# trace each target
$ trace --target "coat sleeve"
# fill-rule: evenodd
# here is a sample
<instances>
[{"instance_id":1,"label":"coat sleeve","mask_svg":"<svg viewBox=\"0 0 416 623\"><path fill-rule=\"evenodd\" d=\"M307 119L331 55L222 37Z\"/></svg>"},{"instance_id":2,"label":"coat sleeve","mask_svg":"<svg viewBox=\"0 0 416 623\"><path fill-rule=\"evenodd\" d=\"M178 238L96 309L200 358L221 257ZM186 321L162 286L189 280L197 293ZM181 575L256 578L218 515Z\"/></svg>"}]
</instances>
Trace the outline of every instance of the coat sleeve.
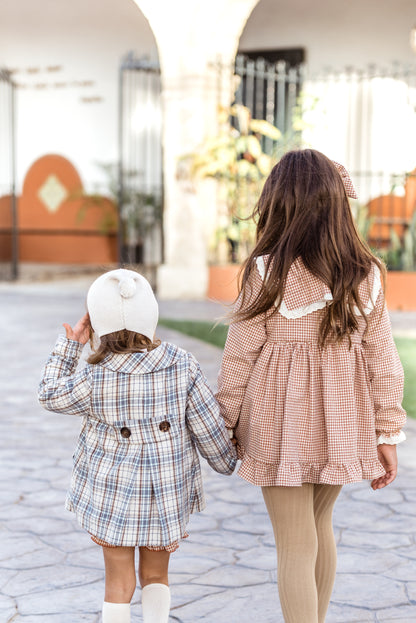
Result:
<instances>
[{"instance_id":1,"label":"coat sleeve","mask_svg":"<svg viewBox=\"0 0 416 623\"><path fill-rule=\"evenodd\" d=\"M248 382L254 366L267 339L266 326L266 314L261 314L252 319L234 322L230 325L222 359L218 380L218 390L216 396L227 428L235 429L238 423L242 404ZM261 287L262 281L256 268L252 274L251 280L249 284L249 289L248 305L256 297ZM241 308L241 296L237 301L235 311Z\"/></svg>"},{"instance_id":2,"label":"coat sleeve","mask_svg":"<svg viewBox=\"0 0 416 623\"><path fill-rule=\"evenodd\" d=\"M380 290L374 310L369 314L367 331L363 340L363 345L368 368L375 409L375 420L378 443L396 443L405 439L405 435L401 430L406 420L406 413L401 404L403 396L404 376L403 370L393 338L390 320L385 302L384 293Z\"/></svg>"},{"instance_id":3,"label":"coat sleeve","mask_svg":"<svg viewBox=\"0 0 416 623\"><path fill-rule=\"evenodd\" d=\"M45 409L56 412L83 416L88 414L90 405L90 375L88 366L76 374L76 368L84 345L61 336L58 340L44 367L38 391L38 398L40 403Z\"/></svg>"},{"instance_id":4,"label":"coat sleeve","mask_svg":"<svg viewBox=\"0 0 416 623\"><path fill-rule=\"evenodd\" d=\"M214 470L223 474L230 474L234 471L237 461L235 448L231 442L220 413L218 404L203 374L197 361L191 356L190 371L190 378L186 411L186 423L192 437L200 453Z\"/></svg>"}]
</instances>

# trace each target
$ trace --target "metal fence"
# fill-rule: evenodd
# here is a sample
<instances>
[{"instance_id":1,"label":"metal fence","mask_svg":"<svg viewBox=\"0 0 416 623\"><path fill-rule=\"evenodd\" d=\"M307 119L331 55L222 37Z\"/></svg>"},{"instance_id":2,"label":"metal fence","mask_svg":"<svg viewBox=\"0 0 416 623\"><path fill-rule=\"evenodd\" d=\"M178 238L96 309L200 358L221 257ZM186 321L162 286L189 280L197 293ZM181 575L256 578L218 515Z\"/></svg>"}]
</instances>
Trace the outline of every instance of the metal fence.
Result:
<instances>
[{"instance_id":1,"label":"metal fence","mask_svg":"<svg viewBox=\"0 0 416 623\"><path fill-rule=\"evenodd\" d=\"M371 246L381 254L393 268L416 267L416 65L406 67L396 64L383 69L372 65L363 70L348 68L339 72L327 69L313 76L304 66L291 67L283 61L271 63L261 58L254 59L238 55L235 64L236 87L234 103L248 107L253 119L263 119L276 126L281 132L280 138L260 137L263 151L277 159L288 149L310 146L341 162L348 168L357 187L360 200L354 207L361 231L367 238ZM236 257L234 240L233 249L230 258ZM237 122L232 118L232 122L237 128ZM224 71L219 65L219 72Z\"/></svg>"},{"instance_id":2,"label":"metal fence","mask_svg":"<svg viewBox=\"0 0 416 623\"><path fill-rule=\"evenodd\" d=\"M253 118L263 119L276 126L282 133L281 143L292 146L300 140L300 136L297 130L295 121L298 110L298 102L305 75L305 67L301 65L292 67L284 61L279 61L275 63L271 63L260 57L255 60L243 55L237 55L235 63L235 75L239 78L235 96L235 103L244 105L250 109ZM276 149L276 141L263 136L263 147L266 152L273 153Z\"/></svg>"},{"instance_id":3,"label":"metal fence","mask_svg":"<svg viewBox=\"0 0 416 623\"><path fill-rule=\"evenodd\" d=\"M163 189L162 185L161 86L159 64L145 59L137 59L130 53L122 62L119 72L119 208L120 212L119 243L119 256L122 264L142 264L149 274L163 261L163 238L162 217Z\"/></svg>"},{"instance_id":4,"label":"metal fence","mask_svg":"<svg viewBox=\"0 0 416 623\"><path fill-rule=\"evenodd\" d=\"M221 105L228 100L230 89L229 76L233 75L234 103L248 108L253 119L265 120L280 130L280 137L258 134L262 151L276 159L289 149L308 146L318 149L346 166L351 174L360 198L353 206L361 232L366 236L371 246L380 252L394 269L416 265L416 66L406 67L395 65L384 69L372 65L363 70L350 68L340 71L328 69L312 76L304 65L292 66L283 61L274 62L238 55L232 70L219 62L215 64L218 72L218 101ZM162 205L161 90L159 65L129 54L120 66L120 160L119 185L121 226L119 244L121 261L156 266L163 260ZM239 261L249 248L252 231L232 212L226 235L230 261ZM249 190L251 196L233 203L246 207L255 203L253 185L244 181L234 194ZM237 131L239 121L235 115L231 121Z\"/></svg>"},{"instance_id":5,"label":"metal fence","mask_svg":"<svg viewBox=\"0 0 416 623\"><path fill-rule=\"evenodd\" d=\"M16 181L16 147L15 124L15 87L12 81L10 72L0 68L0 279L16 279L18 272L18 248L17 225Z\"/></svg>"}]
</instances>

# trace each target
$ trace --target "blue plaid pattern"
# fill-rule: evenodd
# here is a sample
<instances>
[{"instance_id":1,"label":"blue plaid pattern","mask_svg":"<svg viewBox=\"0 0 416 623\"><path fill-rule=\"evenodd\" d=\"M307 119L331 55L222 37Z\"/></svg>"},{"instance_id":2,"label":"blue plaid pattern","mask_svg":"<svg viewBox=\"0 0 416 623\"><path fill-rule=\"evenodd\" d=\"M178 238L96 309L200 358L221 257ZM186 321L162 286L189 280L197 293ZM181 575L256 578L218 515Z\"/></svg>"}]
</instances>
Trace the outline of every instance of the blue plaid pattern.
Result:
<instances>
[{"instance_id":1,"label":"blue plaid pattern","mask_svg":"<svg viewBox=\"0 0 416 623\"><path fill-rule=\"evenodd\" d=\"M60 336L45 366L39 389L39 401L47 410L83 416L83 423L75 452L71 484L65 508L76 513L79 522L90 534L112 545L135 546L166 546L180 539L185 533L190 513L202 510L205 506L200 465L197 449L215 471L225 474L231 474L236 464L235 450L229 439L215 399L194 356L171 344L163 343L151 352L120 355L110 354L98 365L89 365L76 373L82 345ZM123 437L122 428L128 428L129 437Z\"/></svg>"}]
</instances>

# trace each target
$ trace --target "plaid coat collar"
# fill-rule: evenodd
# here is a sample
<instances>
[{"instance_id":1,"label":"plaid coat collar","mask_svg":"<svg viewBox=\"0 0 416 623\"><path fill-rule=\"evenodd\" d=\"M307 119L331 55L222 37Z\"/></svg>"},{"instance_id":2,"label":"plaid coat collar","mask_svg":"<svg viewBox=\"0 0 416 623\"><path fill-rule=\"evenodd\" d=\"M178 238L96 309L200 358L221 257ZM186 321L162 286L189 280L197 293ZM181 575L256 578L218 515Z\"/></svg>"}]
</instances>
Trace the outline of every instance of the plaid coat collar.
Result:
<instances>
[{"instance_id":1,"label":"plaid coat collar","mask_svg":"<svg viewBox=\"0 0 416 623\"><path fill-rule=\"evenodd\" d=\"M114 371L129 374L143 374L152 373L170 367L186 354L185 351L174 345L169 343L163 342L158 347L151 351L121 354L108 354L99 365Z\"/></svg>"}]
</instances>

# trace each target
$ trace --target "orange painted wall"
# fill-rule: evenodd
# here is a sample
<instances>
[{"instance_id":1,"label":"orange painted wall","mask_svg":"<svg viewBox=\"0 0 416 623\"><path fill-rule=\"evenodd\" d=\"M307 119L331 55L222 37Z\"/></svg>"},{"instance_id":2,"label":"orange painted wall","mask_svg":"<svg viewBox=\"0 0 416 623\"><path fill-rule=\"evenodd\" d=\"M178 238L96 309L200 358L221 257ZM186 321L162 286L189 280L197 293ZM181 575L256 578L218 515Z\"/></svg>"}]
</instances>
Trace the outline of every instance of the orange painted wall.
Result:
<instances>
[{"instance_id":1,"label":"orange painted wall","mask_svg":"<svg viewBox=\"0 0 416 623\"><path fill-rule=\"evenodd\" d=\"M387 274L386 300L388 309L399 311L416 311L416 272L392 271Z\"/></svg>"},{"instance_id":2,"label":"orange painted wall","mask_svg":"<svg viewBox=\"0 0 416 623\"><path fill-rule=\"evenodd\" d=\"M11 210L11 196L0 197L0 261L10 261L12 253L12 246L11 229L12 225Z\"/></svg>"},{"instance_id":3,"label":"orange painted wall","mask_svg":"<svg viewBox=\"0 0 416 623\"><path fill-rule=\"evenodd\" d=\"M368 216L374 221L370 228L368 236L370 245L381 246L389 246L392 228L396 232L399 237L403 236L412 218L413 214L416 209L416 168L408 177L405 186L405 196L385 195L377 197L368 202Z\"/></svg>"},{"instance_id":4,"label":"orange painted wall","mask_svg":"<svg viewBox=\"0 0 416 623\"><path fill-rule=\"evenodd\" d=\"M22 262L105 264L117 262L117 208L110 199L104 197L90 198L83 197L83 187L81 179L75 167L64 157L55 154L42 157L31 166L26 175L21 196L18 202L19 258ZM54 176L65 189L67 195L61 202L55 211L48 210L39 192L50 176ZM108 227L108 221L112 221L112 225Z\"/></svg>"}]
</instances>

